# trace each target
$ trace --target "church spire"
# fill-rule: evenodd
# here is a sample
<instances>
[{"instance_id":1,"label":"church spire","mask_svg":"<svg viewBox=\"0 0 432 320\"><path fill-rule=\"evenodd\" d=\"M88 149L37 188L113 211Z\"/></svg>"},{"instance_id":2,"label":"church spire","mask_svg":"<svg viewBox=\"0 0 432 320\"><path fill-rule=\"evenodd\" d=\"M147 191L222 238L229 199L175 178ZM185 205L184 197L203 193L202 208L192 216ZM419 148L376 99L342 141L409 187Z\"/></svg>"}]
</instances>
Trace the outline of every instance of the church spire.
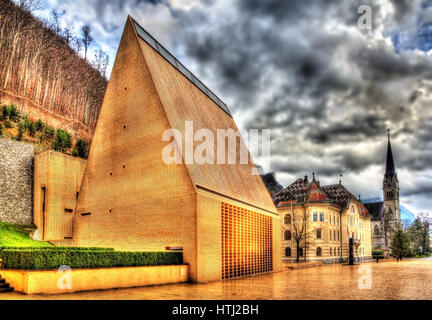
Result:
<instances>
[{"instance_id":1,"label":"church spire","mask_svg":"<svg viewBox=\"0 0 432 320\"><path fill-rule=\"evenodd\" d=\"M387 177L391 177L396 176L396 173L395 168L393 155L391 146L390 135L390 129L388 129L388 147L387 152L386 169L385 176Z\"/></svg>"}]
</instances>

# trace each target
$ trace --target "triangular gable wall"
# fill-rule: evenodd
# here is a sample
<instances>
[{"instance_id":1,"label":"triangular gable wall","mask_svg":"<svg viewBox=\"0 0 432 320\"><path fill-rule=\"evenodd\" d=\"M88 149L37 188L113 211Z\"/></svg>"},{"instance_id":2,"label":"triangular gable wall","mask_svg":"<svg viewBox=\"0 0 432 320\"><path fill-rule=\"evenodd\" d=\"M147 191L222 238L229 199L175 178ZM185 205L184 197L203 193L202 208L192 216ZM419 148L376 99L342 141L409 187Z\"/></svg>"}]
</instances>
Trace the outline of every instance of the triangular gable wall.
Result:
<instances>
[{"instance_id":1,"label":"triangular gable wall","mask_svg":"<svg viewBox=\"0 0 432 320\"><path fill-rule=\"evenodd\" d=\"M162 151L166 144L161 138L163 133L169 126L151 77L141 51L130 19L128 19L121 41L112 73L105 96L92 144L87 166L77 204L74 222L74 244L81 246L95 246L112 247L122 250L165 250L166 246L183 247L184 261L194 266L196 247L196 192L184 165L165 165L162 161Z\"/></svg>"},{"instance_id":2,"label":"triangular gable wall","mask_svg":"<svg viewBox=\"0 0 432 320\"><path fill-rule=\"evenodd\" d=\"M185 138L185 121L193 121L194 131L204 128L212 131L216 142L217 129L231 129L239 131L233 119L207 96L141 38L139 38L139 43L146 61L157 91L171 127L180 131ZM237 164L226 164L222 165L212 164L186 164L194 185L231 197L272 212L276 212L273 202L260 176L252 174L252 169L256 167L251 159L248 164L239 164L239 152L240 148L238 143L237 150ZM201 143L195 142L194 149ZM215 145L215 160L217 152Z\"/></svg>"}]
</instances>

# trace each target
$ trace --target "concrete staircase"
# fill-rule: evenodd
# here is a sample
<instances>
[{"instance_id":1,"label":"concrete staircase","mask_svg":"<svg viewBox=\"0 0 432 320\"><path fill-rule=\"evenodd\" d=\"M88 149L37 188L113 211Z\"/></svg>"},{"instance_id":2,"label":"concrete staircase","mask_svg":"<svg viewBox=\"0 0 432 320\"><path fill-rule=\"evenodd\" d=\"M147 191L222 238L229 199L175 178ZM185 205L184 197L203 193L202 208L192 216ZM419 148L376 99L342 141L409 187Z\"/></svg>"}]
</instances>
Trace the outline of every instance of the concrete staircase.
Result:
<instances>
[{"instance_id":1,"label":"concrete staircase","mask_svg":"<svg viewBox=\"0 0 432 320\"><path fill-rule=\"evenodd\" d=\"M7 283L5 279L2 279L1 275L0 278L0 294L3 293L10 292L14 291L14 288L12 287Z\"/></svg>"}]
</instances>

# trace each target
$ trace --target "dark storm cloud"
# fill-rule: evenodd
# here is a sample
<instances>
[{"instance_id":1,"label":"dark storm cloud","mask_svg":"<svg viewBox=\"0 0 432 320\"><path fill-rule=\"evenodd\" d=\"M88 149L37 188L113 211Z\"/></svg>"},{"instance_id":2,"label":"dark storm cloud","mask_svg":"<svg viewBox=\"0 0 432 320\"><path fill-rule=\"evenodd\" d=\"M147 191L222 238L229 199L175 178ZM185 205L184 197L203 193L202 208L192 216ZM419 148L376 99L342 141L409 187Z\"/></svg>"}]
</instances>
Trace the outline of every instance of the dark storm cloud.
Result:
<instances>
[{"instance_id":1,"label":"dark storm cloud","mask_svg":"<svg viewBox=\"0 0 432 320\"><path fill-rule=\"evenodd\" d=\"M383 174L386 148L386 129L391 127L397 169L405 179L406 196L428 193L427 183L423 183L424 190L415 187L416 175L430 170L432 127L432 58L422 50L417 29L428 23L428 16L420 1L387 0L365 1L313 0L239 0L227 2L213 0L180 2L171 0L149 1L104 1L98 0L90 3L107 33L119 33L125 21L111 20L114 11L141 17L141 22L146 28L149 19L163 10L169 11L171 27L162 30L158 24L165 21L153 21L159 34L169 39L167 47L193 64L192 69L212 90L229 103L229 107L244 128L272 128L272 169L280 176L301 176L314 170L324 177L334 179L343 168L361 192L380 194L382 176L375 177L373 183L367 180L372 169L378 174ZM372 8L373 30L366 31L357 29L358 7L364 3ZM139 11L126 12L135 8ZM285 185L291 181L282 181Z\"/></svg>"},{"instance_id":2,"label":"dark storm cloud","mask_svg":"<svg viewBox=\"0 0 432 320\"><path fill-rule=\"evenodd\" d=\"M350 142L360 141L366 138L374 138L380 136L385 132L386 126L383 118L381 118L375 114L356 114L349 119L340 123L336 123L331 126L321 126L319 125L308 132L306 137L318 144L326 144L333 141Z\"/></svg>"}]
</instances>

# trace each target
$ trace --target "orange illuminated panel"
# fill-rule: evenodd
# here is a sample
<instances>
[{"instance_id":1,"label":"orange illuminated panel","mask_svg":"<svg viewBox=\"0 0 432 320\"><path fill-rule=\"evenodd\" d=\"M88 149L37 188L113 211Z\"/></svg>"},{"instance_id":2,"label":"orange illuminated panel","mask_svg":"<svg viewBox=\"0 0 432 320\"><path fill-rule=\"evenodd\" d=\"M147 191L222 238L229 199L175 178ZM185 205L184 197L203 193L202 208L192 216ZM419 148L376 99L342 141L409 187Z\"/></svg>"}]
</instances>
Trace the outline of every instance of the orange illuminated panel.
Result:
<instances>
[{"instance_id":1,"label":"orange illuminated panel","mask_svg":"<svg viewBox=\"0 0 432 320\"><path fill-rule=\"evenodd\" d=\"M221 207L222 231L222 279L227 279L272 271L273 262L272 257L272 218L264 215L222 202Z\"/></svg>"}]
</instances>

